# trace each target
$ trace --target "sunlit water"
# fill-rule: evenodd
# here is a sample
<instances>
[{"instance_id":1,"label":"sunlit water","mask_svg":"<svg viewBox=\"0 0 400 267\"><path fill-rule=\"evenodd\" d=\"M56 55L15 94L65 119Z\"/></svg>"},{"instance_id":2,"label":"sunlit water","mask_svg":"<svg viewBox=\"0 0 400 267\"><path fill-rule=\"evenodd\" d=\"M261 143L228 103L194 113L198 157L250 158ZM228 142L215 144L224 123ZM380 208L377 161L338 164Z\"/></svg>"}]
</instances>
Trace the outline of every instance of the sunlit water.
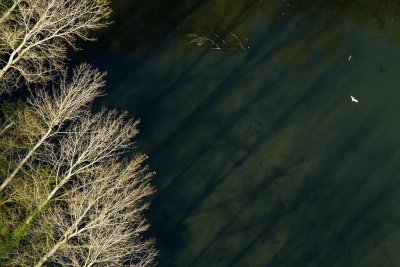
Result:
<instances>
[{"instance_id":1,"label":"sunlit water","mask_svg":"<svg viewBox=\"0 0 400 267\"><path fill-rule=\"evenodd\" d=\"M114 25L99 37L99 42L89 45L78 56L109 72L107 94L100 104L129 111L130 116L141 118L138 148L150 156L149 164L157 173L154 182L158 190L148 214L152 226L150 235L157 239L160 266L400 266L400 164L400 70L399 5L393 3L333 1L247 1L160 1L114 1ZM211 41L200 46L193 45L185 34L210 34L210 28L216 35L234 33L244 45L239 50L236 41L220 50L212 49ZM357 98L359 103L351 102L350 95Z\"/></svg>"}]
</instances>

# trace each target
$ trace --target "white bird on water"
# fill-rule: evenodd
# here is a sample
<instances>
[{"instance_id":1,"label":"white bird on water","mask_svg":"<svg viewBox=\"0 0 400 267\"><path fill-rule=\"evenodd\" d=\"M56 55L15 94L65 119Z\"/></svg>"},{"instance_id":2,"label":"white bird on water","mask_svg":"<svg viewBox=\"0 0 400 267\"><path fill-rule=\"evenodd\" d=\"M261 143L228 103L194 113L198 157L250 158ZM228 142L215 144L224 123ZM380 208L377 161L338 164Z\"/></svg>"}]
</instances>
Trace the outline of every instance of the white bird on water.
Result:
<instances>
[{"instance_id":1,"label":"white bird on water","mask_svg":"<svg viewBox=\"0 0 400 267\"><path fill-rule=\"evenodd\" d=\"M357 103L358 103L358 101L355 97L351 96L351 101Z\"/></svg>"},{"instance_id":2,"label":"white bird on water","mask_svg":"<svg viewBox=\"0 0 400 267\"><path fill-rule=\"evenodd\" d=\"M348 63L353 63L352 55L349 55L348 60L347 58Z\"/></svg>"}]
</instances>

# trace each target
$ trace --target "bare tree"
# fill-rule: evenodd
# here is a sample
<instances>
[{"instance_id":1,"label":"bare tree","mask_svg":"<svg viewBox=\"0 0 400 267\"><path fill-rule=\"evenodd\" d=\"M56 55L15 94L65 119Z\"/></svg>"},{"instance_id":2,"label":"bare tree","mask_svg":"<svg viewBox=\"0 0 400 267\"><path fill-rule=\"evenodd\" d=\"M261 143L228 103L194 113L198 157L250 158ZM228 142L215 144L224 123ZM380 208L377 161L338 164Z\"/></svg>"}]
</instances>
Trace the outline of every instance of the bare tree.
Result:
<instances>
[{"instance_id":1,"label":"bare tree","mask_svg":"<svg viewBox=\"0 0 400 267\"><path fill-rule=\"evenodd\" d=\"M3 85L0 89L0 94L12 90L17 80L20 76L26 81L43 83L52 78L53 73L63 68L66 57L66 50L68 46L76 48L75 42L77 38L85 40L94 40L89 35L90 31L106 26L110 13L107 1L81 0L26 0L22 1L14 0L11 5L2 16L0 26L0 81Z\"/></svg>"},{"instance_id":2,"label":"bare tree","mask_svg":"<svg viewBox=\"0 0 400 267\"><path fill-rule=\"evenodd\" d=\"M132 120L125 120L126 114L119 115L116 111L108 111L104 110L94 115L84 115L80 120L73 124L67 129L63 138L60 138L59 144L47 147L48 150L38 160L42 162L46 162L51 170L49 175L55 182L54 187L43 202L38 205L37 209L30 214L25 220L25 224L29 224L34 220L37 213L40 213L57 194L64 189L66 184L77 176L90 173L100 167L106 162L116 158L133 144L132 139L137 133L137 127L138 121Z\"/></svg>"},{"instance_id":3,"label":"bare tree","mask_svg":"<svg viewBox=\"0 0 400 267\"><path fill-rule=\"evenodd\" d=\"M30 158L34 155L38 148L47 143L51 137L59 134L66 122L75 120L88 111L88 106L93 100L93 99L101 94L104 83L104 73L101 73L96 70L91 68L87 64L83 64L75 69L72 81L68 81L65 74L57 86L58 87L53 89L51 93L44 89L34 91L34 96L28 99L28 108L18 113L15 123L16 132L20 135L26 136L29 140L25 146L29 148L27 152L20 152L16 155L10 154L14 159L10 158L11 163L17 161L12 166L9 173L0 186L0 192L14 179L17 174Z\"/></svg>"},{"instance_id":4,"label":"bare tree","mask_svg":"<svg viewBox=\"0 0 400 267\"><path fill-rule=\"evenodd\" d=\"M23 175L29 177L33 184L31 190L24 191L32 196L30 202L23 199L22 192L12 195L21 202L28 203L26 210L30 212L16 229L27 229L40 227L38 231L46 233L47 242L36 242L38 234L29 242L34 248L27 249L22 245L8 257L18 266L33 266L32 262L24 264L23 258L29 258L26 253L31 253L37 267L50 260L63 262L63 266L121 266L121 262L129 261L138 266L146 266L152 263L156 254L152 242L141 240L142 233L148 227L140 213L146 206L141 199L154 191L148 182L151 174L141 165L146 156L138 155L128 164L121 163L121 154L133 146L132 138L136 135L138 121L125 119L127 114L104 110L94 115L86 114L68 126L50 145L42 147L42 151L26 162ZM58 229L54 234L51 229Z\"/></svg>"},{"instance_id":5,"label":"bare tree","mask_svg":"<svg viewBox=\"0 0 400 267\"><path fill-rule=\"evenodd\" d=\"M153 174L144 165L145 155L135 154L130 161L124 161L122 154L134 146L133 138L137 133L138 120L127 119L126 113L103 110L93 116L89 110L89 105L95 97L101 95L105 75L84 64L74 70L74 76L70 81L64 68L67 47L76 48L76 39L90 40L89 31L106 26L110 13L107 0L2 0L0 4L0 93L9 92L22 80L28 83L38 83L44 85L52 78L53 86L50 91L44 88L30 87L32 95L28 100L26 106L7 119L0 130L1 163L0 208L7 209L7 213L0 214L0 261L8 266L109 266L152 266L157 253L152 240L144 240L143 233L148 227L142 213L148 206L144 199L154 191L149 181Z\"/></svg>"},{"instance_id":6,"label":"bare tree","mask_svg":"<svg viewBox=\"0 0 400 267\"><path fill-rule=\"evenodd\" d=\"M141 240L141 233L147 229L147 225L142 217L141 212L147 205L142 204L142 198L154 191L147 181L151 175L141 165L146 156L138 155L128 164L120 163L122 154L134 145L133 138L137 133L138 120L126 120L126 113L105 110L93 115L89 113L82 114L81 108L64 116L73 121L61 130L57 130L57 138L41 146L40 150L26 160L18 178L28 182L18 183L10 189L17 189L10 198L23 205L28 214L21 219L11 236L19 236L19 241L27 238L26 234L20 235L21 229L39 228L38 233L30 242L34 248L35 254L18 241L11 247L6 247L10 253L7 257L18 266L25 266L21 258L29 258L25 253L31 253L38 267L49 260L63 261L65 266L120 266L121 262L129 261L140 266L146 266L152 263L156 253L151 242ZM39 113L35 116L44 121L43 125L54 125L51 120L46 120L50 114L60 114L51 110L59 105L54 94L53 98L41 97L32 102L43 108L34 110ZM37 242L37 237L46 232L47 242ZM78 239L85 243L78 246L73 246ZM83 227L92 218L97 218L84 229ZM54 234L50 231L57 226L59 230ZM35 129L43 129L38 126L31 126ZM43 220L48 224L43 226ZM38 260L37 255L43 255ZM25 265L32 266L32 262ZM80 114L79 119L74 119Z\"/></svg>"},{"instance_id":7,"label":"bare tree","mask_svg":"<svg viewBox=\"0 0 400 267\"><path fill-rule=\"evenodd\" d=\"M52 245L48 247L46 252L35 262L35 267L41 266L47 261L62 263L63 266L121 266L125 263L129 263L133 266L148 266L152 264L156 253L152 241L142 241L142 233L147 230L148 226L142 216L142 211L148 206L142 199L153 192L153 188L149 183L149 179L152 175L142 165L145 156L137 155L129 164L120 164L116 163L104 164L102 168L88 175L82 175L76 183L75 187L64 195L62 205L54 206L51 212L47 212L42 219L44 223L49 223L55 227L57 239L52 241Z\"/></svg>"},{"instance_id":8,"label":"bare tree","mask_svg":"<svg viewBox=\"0 0 400 267\"><path fill-rule=\"evenodd\" d=\"M148 183L152 175L143 164L146 157L140 154L133 157L130 162L125 163L107 162L92 172L77 176L73 185L60 196L58 201L52 203L48 210L42 213L34 230L22 253L18 253L9 266L32 266L39 267L46 263L57 263L63 266L120 266L129 264L131 266L151 266L157 253L152 240L143 240L142 233L147 230L148 226L142 215L143 211L149 205L143 199L153 192L153 187ZM40 235L46 237L46 242L38 244L36 238Z\"/></svg>"}]
</instances>

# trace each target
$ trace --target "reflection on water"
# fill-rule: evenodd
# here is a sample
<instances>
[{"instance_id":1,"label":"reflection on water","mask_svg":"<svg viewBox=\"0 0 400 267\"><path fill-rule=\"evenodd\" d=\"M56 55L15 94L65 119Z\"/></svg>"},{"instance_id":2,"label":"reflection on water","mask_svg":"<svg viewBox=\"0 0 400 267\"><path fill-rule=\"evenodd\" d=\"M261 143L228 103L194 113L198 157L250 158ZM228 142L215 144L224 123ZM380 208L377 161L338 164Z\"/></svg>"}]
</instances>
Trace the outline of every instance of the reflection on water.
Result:
<instances>
[{"instance_id":1,"label":"reflection on water","mask_svg":"<svg viewBox=\"0 0 400 267\"><path fill-rule=\"evenodd\" d=\"M154 182L158 189L149 212L152 235L156 237L160 250L160 266L396 266L400 264L397 249L400 243L400 178L398 172L400 125L398 121L400 109L399 70L399 3L377 1L289 1L246 0L234 2L225 0L203 1L114 1L115 24L100 37L101 42L89 46L84 55L87 60L109 72L108 95L102 102L107 106L125 109L142 120L139 148L150 155L150 166L158 172ZM187 43L186 34L198 32L209 28L217 33L232 32L247 41L250 49L241 52L212 50L205 46L195 47ZM359 104L351 103L350 94L358 98Z\"/></svg>"}]
</instances>

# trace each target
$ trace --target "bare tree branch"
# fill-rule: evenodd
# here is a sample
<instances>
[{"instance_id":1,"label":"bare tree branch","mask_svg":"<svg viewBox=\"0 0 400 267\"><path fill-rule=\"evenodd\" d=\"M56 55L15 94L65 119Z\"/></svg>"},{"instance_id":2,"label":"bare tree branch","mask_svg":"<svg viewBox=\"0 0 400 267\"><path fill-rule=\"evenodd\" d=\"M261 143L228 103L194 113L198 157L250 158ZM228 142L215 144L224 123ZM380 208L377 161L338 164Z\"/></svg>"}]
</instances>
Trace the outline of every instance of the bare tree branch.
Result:
<instances>
[{"instance_id":1,"label":"bare tree branch","mask_svg":"<svg viewBox=\"0 0 400 267\"><path fill-rule=\"evenodd\" d=\"M65 184L78 175L82 175L93 171L104 163L117 157L132 145L132 139L137 133L137 127L138 121L130 120L125 120L126 114L119 115L116 111L108 111L104 110L94 115L85 115L80 120L69 127L67 133L60 141L59 146L49 146L50 150L47 151L40 160L47 163L52 168L52 172L51 176L55 179L55 185L53 189L44 201L37 207L37 211L30 214L25 220L25 224L30 224L35 217L35 214L42 211L53 198L64 188Z\"/></svg>"},{"instance_id":2,"label":"bare tree branch","mask_svg":"<svg viewBox=\"0 0 400 267\"><path fill-rule=\"evenodd\" d=\"M113 163L104 166L108 168L81 180L81 189L67 195L68 208L62 212L52 212L48 220L53 222L62 236L55 244L52 249L41 258L35 267L41 266L47 259L52 258L56 261L66 263L71 256L81 264L77 266L121 266L126 261L145 266L151 263L153 259L142 256L149 253L155 256L155 251L151 242L144 242L140 240L142 234L148 227L141 214L147 206L142 199L153 192L153 188L148 183L151 174L141 167L144 158L141 154L125 166Z\"/></svg>"},{"instance_id":3,"label":"bare tree branch","mask_svg":"<svg viewBox=\"0 0 400 267\"><path fill-rule=\"evenodd\" d=\"M4 3L0 3L0 9L4 10L0 18L0 26L6 22L8 20L9 20L12 14L24 0L13 0L8 2L10 2L11 3L6 3L9 1L4 1Z\"/></svg>"},{"instance_id":4,"label":"bare tree branch","mask_svg":"<svg viewBox=\"0 0 400 267\"><path fill-rule=\"evenodd\" d=\"M91 68L86 64L83 64L75 69L72 81L70 83L65 76L60 80L59 88L55 89L50 94L46 89L36 90L33 95L28 101L28 109L18 114L19 119L15 122L18 133L33 139L29 145L30 149L21 158L15 165L13 169L0 186L0 192L14 179L17 174L26 163L34 154L38 148L47 143L50 138L58 134L67 121L71 121L75 120L87 111L88 105L92 102L95 97L99 96L102 92L101 90L104 85L104 73L101 73L96 70Z\"/></svg>"},{"instance_id":5,"label":"bare tree branch","mask_svg":"<svg viewBox=\"0 0 400 267\"><path fill-rule=\"evenodd\" d=\"M8 11L14 11L18 6L18 12L12 18L4 19L0 28L0 55L4 55L0 60L0 82L4 85L0 87L0 93L8 92L14 88L10 85L16 83L21 76L27 83L44 83L50 79L55 72L63 68L66 57L66 50L67 46L71 46L76 49L75 42L77 38L85 40L94 40L89 35L89 31L101 28L107 25L110 12L107 1L81 0L29 0L21 1L15 0L16 7L12 6Z\"/></svg>"},{"instance_id":6,"label":"bare tree branch","mask_svg":"<svg viewBox=\"0 0 400 267\"><path fill-rule=\"evenodd\" d=\"M53 229L53 234L49 236L50 240L47 246L34 249L42 253L26 255L22 254L13 261L21 265L24 261L27 266L32 265L39 267L46 263L58 263L64 266L121 266L128 263L132 266L151 266L157 253L152 240L143 240L142 233L147 230L148 226L142 215L143 210L149 205L143 199L154 191L149 182L152 175L142 163L147 158L143 155L137 155L128 163L121 163L111 162L104 164L93 172L77 176L72 190L68 190L61 196L62 201L54 202L50 208L39 217L40 225L38 229L46 233L46 229ZM33 246L36 242L30 242Z\"/></svg>"}]
</instances>

